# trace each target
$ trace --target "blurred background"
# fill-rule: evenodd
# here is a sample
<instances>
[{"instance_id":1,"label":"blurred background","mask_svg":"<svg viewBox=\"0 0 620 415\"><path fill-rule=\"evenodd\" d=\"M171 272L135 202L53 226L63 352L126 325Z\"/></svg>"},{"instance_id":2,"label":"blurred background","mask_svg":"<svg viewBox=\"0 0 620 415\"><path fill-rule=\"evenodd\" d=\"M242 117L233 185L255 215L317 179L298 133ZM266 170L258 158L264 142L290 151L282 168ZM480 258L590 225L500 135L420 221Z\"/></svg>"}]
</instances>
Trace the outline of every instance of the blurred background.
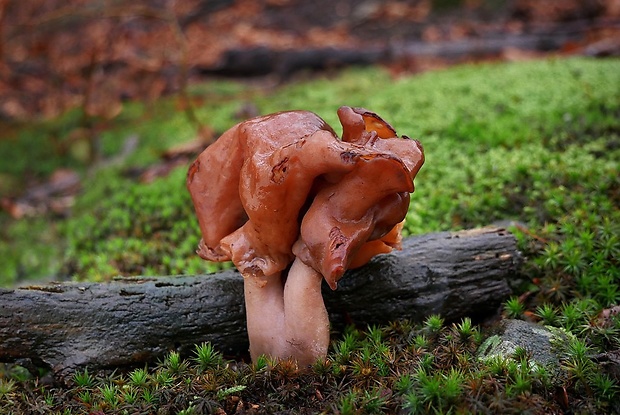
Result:
<instances>
[{"instance_id":1,"label":"blurred background","mask_svg":"<svg viewBox=\"0 0 620 415\"><path fill-rule=\"evenodd\" d=\"M384 82L464 63L514 61L577 55L598 57L617 56L620 52L620 0L412 0L408 1L344 0L189 0L91 1L73 0L0 0L0 255L0 285L9 286L29 279L108 279L115 275L129 275L203 272L206 266L193 255L198 235L186 194L170 201L170 181L137 190L134 185L151 183L173 172L174 192L182 193L183 172L190 160L233 123L261 113L270 105L257 105L267 92L322 76L336 76L341 68L352 66L379 66L388 78L379 78ZM452 220L429 230L472 224ZM345 98L328 104L336 108ZM182 116L169 119L171 111Z\"/></svg>"},{"instance_id":2,"label":"blurred background","mask_svg":"<svg viewBox=\"0 0 620 415\"><path fill-rule=\"evenodd\" d=\"M107 1L43 0L19 1L3 0L0 4L0 119L6 121L58 116L70 108L82 107L88 116L111 118L118 114L122 100L151 100L164 94L177 93L187 84L213 75L234 76L260 76L272 74L281 82L301 71L331 69L350 64L379 64L388 66L395 73L409 73L441 68L454 63L474 60L525 59L548 53L603 56L620 54L620 0L440 0L379 1L327 0L197 0Z\"/></svg>"}]
</instances>

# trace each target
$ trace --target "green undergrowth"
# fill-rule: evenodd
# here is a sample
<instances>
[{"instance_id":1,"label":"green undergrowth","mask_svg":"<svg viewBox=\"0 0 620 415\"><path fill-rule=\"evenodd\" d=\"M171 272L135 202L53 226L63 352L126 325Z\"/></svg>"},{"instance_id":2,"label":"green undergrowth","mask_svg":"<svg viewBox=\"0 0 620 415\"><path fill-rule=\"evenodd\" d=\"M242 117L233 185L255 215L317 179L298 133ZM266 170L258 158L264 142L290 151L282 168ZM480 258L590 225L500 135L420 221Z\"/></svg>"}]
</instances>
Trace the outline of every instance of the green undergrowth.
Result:
<instances>
[{"instance_id":1,"label":"green undergrowth","mask_svg":"<svg viewBox=\"0 0 620 415\"><path fill-rule=\"evenodd\" d=\"M552 223L573 210L580 199L594 206L618 204L619 92L618 60L568 59L497 65L472 65L395 80L379 68L351 69L333 78L308 81L267 92L242 84L213 82L198 86L192 92L198 104L198 117L211 129L221 132L239 121L234 115L250 101L261 113L302 108L314 111L338 128L336 109L341 104L366 107L385 117L402 134L422 139L428 160L418 176L405 230L405 235L478 226L508 219L535 226ZM78 128L81 118L73 112L46 124L23 128L9 140L0 140L0 153L11 158L0 170L1 183L15 183L18 170L33 176L43 176L59 166L70 166L83 173L83 188L69 219L46 221L52 224L43 233L44 220L36 218L23 225L0 213L1 236L0 241L0 283L7 285L24 278L48 277L96 280L105 280L118 275L194 274L217 270L218 266L197 259L194 252L199 232L184 183L186 164L148 186L137 182L127 171L156 164L162 151L193 138L194 130L174 98L145 106L129 103L118 118L108 122L99 135L99 146L103 159L119 156L129 137L138 137L138 147L123 158L122 163L100 168L78 162L69 150L60 155L44 145L52 135L58 142ZM52 244L41 241L55 238Z\"/></svg>"},{"instance_id":2,"label":"green undergrowth","mask_svg":"<svg viewBox=\"0 0 620 415\"><path fill-rule=\"evenodd\" d=\"M96 207L76 220L67 222L63 230L70 236L66 259L61 272L79 279L102 281L116 275L160 275L197 274L216 271L226 265L206 262L194 254L200 238L199 226L192 219L194 212L188 193L184 191L185 169L176 169L169 176L150 184L131 185L125 188L113 178L99 182L101 188L91 190L89 195L94 200L81 200L85 205ZM98 204L96 200L105 200L104 204Z\"/></svg>"},{"instance_id":3,"label":"green undergrowth","mask_svg":"<svg viewBox=\"0 0 620 415\"><path fill-rule=\"evenodd\" d=\"M403 321L382 327L371 326L361 331L350 326L334 343L326 360L316 362L309 372L302 372L291 361L275 361L261 357L251 364L226 359L209 343L198 345L190 356L181 356L173 350L155 364L123 372L91 373L87 369L74 373L67 388L58 391L55 387L19 388L21 384L31 382L27 373L15 373L11 379L0 379L0 407L9 413L42 413L71 414L94 413L117 414L151 413L164 414L249 413L309 413L365 414L402 413L418 414L439 413L495 413L510 414L533 413L611 413L620 391L611 376L595 371L590 355L601 349L593 344L608 341L593 325L584 326L590 333L590 342L570 334L567 325L560 325L564 340L555 346L560 360L559 373L533 361L527 348L517 348L512 355L481 358L485 334L467 318L457 323L446 324L440 316L434 314L418 325ZM620 323L616 321L614 328L618 331Z\"/></svg>"},{"instance_id":4,"label":"green undergrowth","mask_svg":"<svg viewBox=\"0 0 620 415\"><path fill-rule=\"evenodd\" d=\"M125 372L77 373L68 389L44 386L14 366L0 370L0 408L25 408L34 413L161 413L180 414L226 412L283 413L618 413L619 385L608 352L620 349L620 178L620 61L576 58L511 64L471 65L395 80L379 68L349 69L334 77L293 84L268 92L237 83L206 83L191 92L202 102L197 115L220 133L238 121L234 114L249 101L262 113L301 108L315 111L336 127L338 105L363 106L380 114L401 133L422 140L427 160L418 177L405 228L405 235L482 226L495 222L510 226L525 257L521 281L502 309L502 317L529 320L564 334L557 347L561 373L533 364L527 348L498 361L478 359L478 350L493 331L465 320L450 325L435 315L422 322L403 321L362 330L352 328L334 335L327 362L317 363L310 373L301 373L289 362L258 361L253 364L226 360L209 345L199 346L193 356L179 356L171 351L161 362ZM0 169L0 182L8 188L17 186L16 172L24 168L30 176L42 176L65 164L83 174L83 188L69 217L14 220L0 213L0 284L9 285L22 278L47 276L68 279L104 281L119 275L203 274L222 266L201 261L194 252L200 235L189 196L184 187L186 164L149 184L138 183L128 171L158 163L160 151L193 138L193 129L171 98L147 108L132 103L100 136L104 157L117 157L130 135L139 136L139 146L118 165L93 169L68 154L55 163L48 158L54 151L31 151L31 163ZM25 127L9 144L27 151L34 138L45 143L45 130L70 131L77 118L71 114L43 128Z\"/></svg>"}]
</instances>

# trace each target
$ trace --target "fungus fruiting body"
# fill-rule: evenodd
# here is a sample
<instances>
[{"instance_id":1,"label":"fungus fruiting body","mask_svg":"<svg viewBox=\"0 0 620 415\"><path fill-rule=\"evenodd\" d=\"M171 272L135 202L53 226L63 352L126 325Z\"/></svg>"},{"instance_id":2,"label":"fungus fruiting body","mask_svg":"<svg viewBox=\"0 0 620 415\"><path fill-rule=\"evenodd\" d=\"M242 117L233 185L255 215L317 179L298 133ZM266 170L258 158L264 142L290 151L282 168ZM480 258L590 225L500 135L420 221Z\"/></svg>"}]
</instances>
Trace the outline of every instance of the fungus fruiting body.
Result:
<instances>
[{"instance_id":1,"label":"fungus fruiting body","mask_svg":"<svg viewBox=\"0 0 620 415\"><path fill-rule=\"evenodd\" d=\"M195 208L202 236L197 253L204 259L215 261L232 261L243 276L250 351L253 360L263 354L278 358L294 358L302 367L326 356L329 340L329 321L321 293L322 279L334 290L346 269L363 265L375 255L400 248L402 224L408 209L414 178L425 160L421 144L406 137L398 138L394 129L376 114L361 108L341 107L337 112L343 128L342 139L316 114L306 111L288 111L255 118L238 124L227 131L201 154L189 169L187 183Z\"/></svg>"}]
</instances>

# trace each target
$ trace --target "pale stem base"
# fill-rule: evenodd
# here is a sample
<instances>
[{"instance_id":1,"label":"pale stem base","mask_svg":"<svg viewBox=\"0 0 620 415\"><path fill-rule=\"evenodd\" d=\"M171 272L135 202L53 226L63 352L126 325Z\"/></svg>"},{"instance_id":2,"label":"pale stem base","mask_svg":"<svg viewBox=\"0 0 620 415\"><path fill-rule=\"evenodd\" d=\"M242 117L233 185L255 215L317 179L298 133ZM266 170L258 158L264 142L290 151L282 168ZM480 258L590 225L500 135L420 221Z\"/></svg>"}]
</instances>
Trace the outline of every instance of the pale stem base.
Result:
<instances>
[{"instance_id":1,"label":"pale stem base","mask_svg":"<svg viewBox=\"0 0 620 415\"><path fill-rule=\"evenodd\" d=\"M291 267L285 284L283 284L280 272L263 278L246 277L244 285L248 331L250 342L250 353L253 360L264 354L275 358L284 359L292 358L296 360L300 368L312 365L315 361L326 357L329 344L329 320L321 292L322 275L306 265L296 258Z\"/></svg>"}]
</instances>

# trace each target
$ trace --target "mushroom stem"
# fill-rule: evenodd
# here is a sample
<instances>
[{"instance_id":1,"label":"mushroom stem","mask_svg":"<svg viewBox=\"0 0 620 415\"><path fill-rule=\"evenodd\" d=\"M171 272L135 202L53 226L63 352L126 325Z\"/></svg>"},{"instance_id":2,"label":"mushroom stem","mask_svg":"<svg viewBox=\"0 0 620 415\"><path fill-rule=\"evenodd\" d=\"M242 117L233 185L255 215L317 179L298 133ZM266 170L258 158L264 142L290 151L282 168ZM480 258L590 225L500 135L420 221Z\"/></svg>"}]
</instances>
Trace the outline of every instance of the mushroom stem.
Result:
<instances>
[{"instance_id":1,"label":"mushroom stem","mask_svg":"<svg viewBox=\"0 0 620 415\"><path fill-rule=\"evenodd\" d=\"M285 344L282 338L282 330L284 326L284 308L283 287L280 271L278 273L264 277L250 276L244 275L244 291L247 321L247 327L250 344L250 352L253 362L261 355L269 355L278 357L284 353Z\"/></svg>"},{"instance_id":2,"label":"mushroom stem","mask_svg":"<svg viewBox=\"0 0 620 415\"><path fill-rule=\"evenodd\" d=\"M323 276L297 258L296 258L291 266L284 290L285 320L286 338L289 348L289 355L296 359L300 367L305 367L313 364L320 358L325 358L329 347L330 331L329 319L321 291Z\"/></svg>"},{"instance_id":3,"label":"mushroom stem","mask_svg":"<svg viewBox=\"0 0 620 415\"><path fill-rule=\"evenodd\" d=\"M289 271L285 286L279 273L264 278L253 276L246 277L244 285L250 353L253 361L262 354L281 359L294 358L301 369L313 364L318 358L326 358L329 342L329 320L321 292L322 275L296 258Z\"/></svg>"}]
</instances>

